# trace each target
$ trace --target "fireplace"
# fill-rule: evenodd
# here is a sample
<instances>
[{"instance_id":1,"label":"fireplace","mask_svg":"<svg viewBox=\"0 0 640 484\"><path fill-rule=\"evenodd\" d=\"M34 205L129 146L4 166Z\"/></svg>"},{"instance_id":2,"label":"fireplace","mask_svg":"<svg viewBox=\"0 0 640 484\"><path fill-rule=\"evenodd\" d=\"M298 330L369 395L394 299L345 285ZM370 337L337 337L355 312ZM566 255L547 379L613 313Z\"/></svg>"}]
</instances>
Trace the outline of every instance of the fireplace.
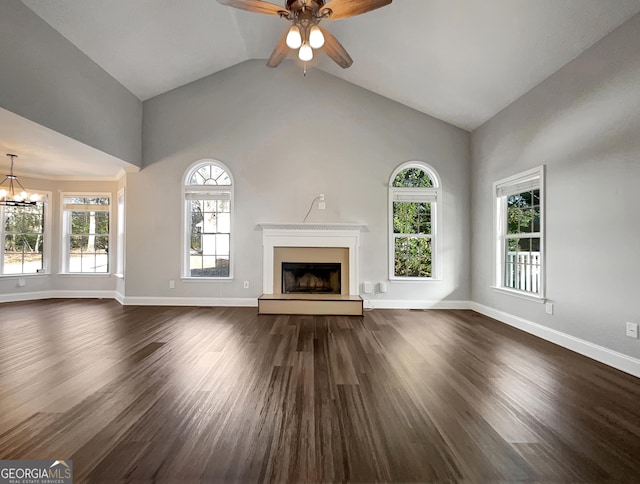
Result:
<instances>
[{"instance_id":1,"label":"fireplace","mask_svg":"<svg viewBox=\"0 0 640 484\"><path fill-rule=\"evenodd\" d=\"M290 262L282 262L282 294L300 293L309 294L341 294L341 263L322 263L314 262L310 263Z\"/></svg>"},{"instance_id":2,"label":"fireplace","mask_svg":"<svg viewBox=\"0 0 640 484\"><path fill-rule=\"evenodd\" d=\"M318 224L310 223L295 224L277 223L263 223L259 224L263 231L263 294L282 294L282 262L314 263L341 263L340 283L340 295L359 295L358 274L358 266L360 238L360 232L367 227L361 224L337 223Z\"/></svg>"},{"instance_id":3,"label":"fireplace","mask_svg":"<svg viewBox=\"0 0 640 484\"><path fill-rule=\"evenodd\" d=\"M314 314L363 316L363 301L359 294L357 266L360 232L367 227L361 224L322 224L306 223L298 224L260 223L263 233L263 295L258 298L258 313L263 314Z\"/></svg>"}]
</instances>

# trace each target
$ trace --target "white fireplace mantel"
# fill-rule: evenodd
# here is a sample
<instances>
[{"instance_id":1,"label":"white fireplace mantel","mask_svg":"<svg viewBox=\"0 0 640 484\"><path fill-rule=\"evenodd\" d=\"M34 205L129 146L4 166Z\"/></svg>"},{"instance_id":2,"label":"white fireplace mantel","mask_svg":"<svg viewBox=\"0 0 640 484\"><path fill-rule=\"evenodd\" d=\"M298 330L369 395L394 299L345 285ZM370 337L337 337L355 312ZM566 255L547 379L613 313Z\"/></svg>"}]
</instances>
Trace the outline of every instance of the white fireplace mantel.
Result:
<instances>
[{"instance_id":1,"label":"white fireplace mantel","mask_svg":"<svg viewBox=\"0 0 640 484\"><path fill-rule=\"evenodd\" d=\"M274 287L274 247L337 247L349 249L349 295L359 295L358 268L360 237L361 232L366 229L366 225L358 223L259 223L258 225L263 231L263 294L273 294Z\"/></svg>"}]
</instances>

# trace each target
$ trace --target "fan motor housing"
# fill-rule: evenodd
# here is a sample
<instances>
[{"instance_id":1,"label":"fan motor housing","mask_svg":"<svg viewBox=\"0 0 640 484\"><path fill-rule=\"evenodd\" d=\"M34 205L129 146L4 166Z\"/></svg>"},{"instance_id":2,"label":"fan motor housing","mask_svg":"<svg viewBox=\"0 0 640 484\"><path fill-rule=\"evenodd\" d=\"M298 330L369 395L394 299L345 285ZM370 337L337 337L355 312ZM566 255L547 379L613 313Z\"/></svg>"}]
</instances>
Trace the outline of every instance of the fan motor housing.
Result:
<instances>
[{"instance_id":1,"label":"fan motor housing","mask_svg":"<svg viewBox=\"0 0 640 484\"><path fill-rule=\"evenodd\" d=\"M325 0L286 0L286 7L289 11L293 12L297 12L301 10L306 7L306 8L311 10L315 13L325 4Z\"/></svg>"}]
</instances>

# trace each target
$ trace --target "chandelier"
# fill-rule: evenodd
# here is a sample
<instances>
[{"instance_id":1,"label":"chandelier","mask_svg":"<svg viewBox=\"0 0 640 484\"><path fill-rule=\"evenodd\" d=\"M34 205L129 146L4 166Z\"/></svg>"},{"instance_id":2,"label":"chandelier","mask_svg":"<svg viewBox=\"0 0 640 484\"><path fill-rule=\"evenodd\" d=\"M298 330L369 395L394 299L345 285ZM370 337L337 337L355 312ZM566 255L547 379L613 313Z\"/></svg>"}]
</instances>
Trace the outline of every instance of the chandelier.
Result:
<instances>
[{"instance_id":1,"label":"chandelier","mask_svg":"<svg viewBox=\"0 0 640 484\"><path fill-rule=\"evenodd\" d=\"M36 193L29 195L14 173L14 161L17 155L13 154L6 154L11 159L10 172L0 184L0 205L9 206L30 206L35 205L40 199L40 195ZM18 188L19 192L15 193Z\"/></svg>"}]
</instances>

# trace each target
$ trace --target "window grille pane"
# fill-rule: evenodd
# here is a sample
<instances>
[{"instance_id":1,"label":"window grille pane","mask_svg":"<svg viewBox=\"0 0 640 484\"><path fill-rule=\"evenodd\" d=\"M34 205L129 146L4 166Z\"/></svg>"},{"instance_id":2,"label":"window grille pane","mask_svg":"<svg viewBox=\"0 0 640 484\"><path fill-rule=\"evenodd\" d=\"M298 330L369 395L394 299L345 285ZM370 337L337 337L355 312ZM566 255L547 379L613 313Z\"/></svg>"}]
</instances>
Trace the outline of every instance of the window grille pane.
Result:
<instances>
[{"instance_id":1,"label":"window grille pane","mask_svg":"<svg viewBox=\"0 0 640 484\"><path fill-rule=\"evenodd\" d=\"M395 246L394 275L398 277L431 277L432 273L432 242L430 238L406 237L397 237L395 240Z\"/></svg>"},{"instance_id":2,"label":"window grille pane","mask_svg":"<svg viewBox=\"0 0 640 484\"><path fill-rule=\"evenodd\" d=\"M87 212L71 212L71 234L84 234L88 233L89 229L89 217Z\"/></svg>"},{"instance_id":3,"label":"window grille pane","mask_svg":"<svg viewBox=\"0 0 640 484\"><path fill-rule=\"evenodd\" d=\"M401 234L431 234L431 203L423 202L393 202L393 217L394 233Z\"/></svg>"},{"instance_id":4,"label":"window grille pane","mask_svg":"<svg viewBox=\"0 0 640 484\"><path fill-rule=\"evenodd\" d=\"M91 222L92 215L94 218L94 222L93 227L95 227L95 231L92 233L101 234L109 234L109 216L108 212L89 212ZM90 229L92 228L91 223L90 224Z\"/></svg>"},{"instance_id":5,"label":"window grille pane","mask_svg":"<svg viewBox=\"0 0 640 484\"><path fill-rule=\"evenodd\" d=\"M216 263L216 269L214 275L218 277L229 277L230 273L229 257L222 256L217 258Z\"/></svg>"},{"instance_id":6,"label":"window grille pane","mask_svg":"<svg viewBox=\"0 0 640 484\"><path fill-rule=\"evenodd\" d=\"M193 255L189 257L189 268L192 276L200 275L202 271L202 257L197 255Z\"/></svg>"},{"instance_id":7,"label":"window grille pane","mask_svg":"<svg viewBox=\"0 0 640 484\"><path fill-rule=\"evenodd\" d=\"M229 234L217 234L216 237L216 255L223 255L228 256L230 247L229 240Z\"/></svg>"},{"instance_id":8,"label":"window grille pane","mask_svg":"<svg viewBox=\"0 0 640 484\"><path fill-rule=\"evenodd\" d=\"M218 200L218 212L225 213L230 213L230 201L228 200Z\"/></svg>"},{"instance_id":9,"label":"window grille pane","mask_svg":"<svg viewBox=\"0 0 640 484\"><path fill-rule=\"evenodd\" d=\"M412 187L429 188L433 187L433 182L427 173L422 169L414 167L410 167L401 171L396 176L392 184L393 187Z\"/></svg>"},{"instance_id":10,"label":"window grille pane","mask_svg":"<svg viewBox=\"0 0 640 484\"><path fill-rule=\"evenodd\" d=\"M207 272L211 274L216 267L216 256L203 256L202 259L202 267L204 272Z\"/></svg>"},{"instance_id":11,"label":"window grille pane","mask_svg":"<svg viewBox=\"0 0 640 484\"><path fill-rule=\"evenodd\" d=\"M95 249L97 253L101 253L105 254L108 253L108 249L109 237L107 236L96 236L95 241Z\"/></svg>"},{"instance_id":12,"label":"window grille pane","mask_svg":"<svg viewBox=\"0 0 640 484\"><path fill-rule=\"evenodd\" d=\"M203 233L214 233L217 231L216 214L214 213L209 213L205 212L203 215Z\"/></svg>"},{"instance_id":13,"label":"window grille pane","mask_svg":"<svg viewBox=\"0 0 640 484\"><path fill-rule=\"evenodd\" d=\"M81 272L95 272L95 254L91 253L83 252L81 256Z\"/></svg>"},{"instance_id":14,"label":"window grille pane","mask_svg":"<svg viewBox=\"0 0 640 484\"><path fill-rule=\"evenodd\" d=\"M536 293L540 292L541 261L540 246L540 237L526 237L524 238L507 238L506 243L505 258L504 265L505 269L504 278L504 286L509 288Z\"/></svg>"},{"instance_id":15,"label":"window grille pane","mask_svg":"<svg viewBox=\"0 0 640 484\"><path fill-rule=\"evenodd\" d=\"M507 196L507 234L531 233L540 231L540 222L539 189L514 194Z\"/></svg>"},{"instance_id":16,"label":"window grille pane","mask_svg":"<svg viewBox=\"0 0 640 484\"><path fill-rule=\"evenodd\" d=\"M202 242L201 253L208 255L216 254L216 235L210 234L202 234Z\"/></svg>"},{"instance_id":17,"label":"window grille pane","mask_svg":"<svg viewBox=\"0 0 640 484\"><path fill-rule=\"evenodd\" d=\"M230 233L230 213L228 212L226 213L222 213L218 214L218 232L225 233Z\"/></svg>"},{"instance_id":18,"label":"window grille pane","mask_svg":"<svg viewBox=\"0 0 640 484\"><path fill-rule=\"evenodd\" d=\"M188 185L194 185L215 186L213 185L227 186L231 185L231 180L229 175L220 167L214 164L207 164L197 169L189 178Z\"/></svg>"}]
</instances>

